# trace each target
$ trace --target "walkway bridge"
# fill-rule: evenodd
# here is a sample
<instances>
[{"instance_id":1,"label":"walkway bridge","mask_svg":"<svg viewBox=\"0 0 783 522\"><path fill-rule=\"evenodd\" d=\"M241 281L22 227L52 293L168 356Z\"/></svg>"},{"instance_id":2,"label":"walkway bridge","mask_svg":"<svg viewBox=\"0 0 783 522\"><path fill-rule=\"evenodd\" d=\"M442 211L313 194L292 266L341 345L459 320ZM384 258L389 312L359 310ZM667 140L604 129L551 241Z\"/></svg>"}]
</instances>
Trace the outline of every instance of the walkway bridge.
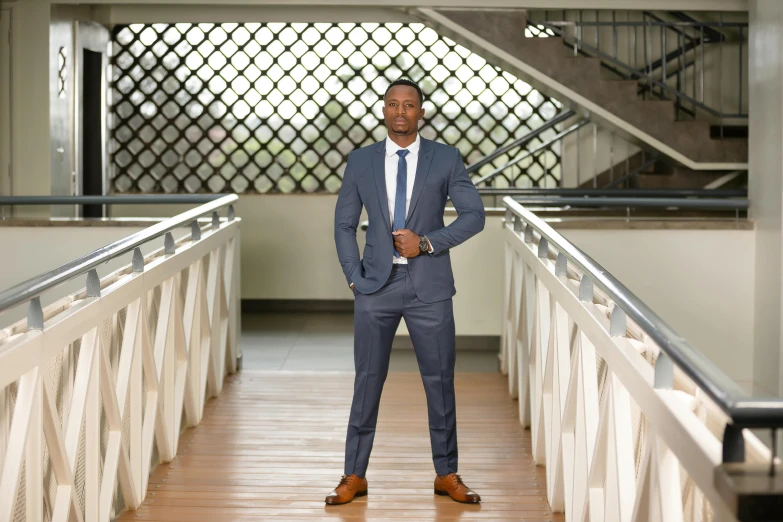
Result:
<instances>
[{"instance_id":1,"label":"walkway bridge","mask_svg":"<svg viewBox=\"0 0 783 522\"><path fill-rule=\"evenodd\" d=\"M340 476L352 374L335 372L263 372L241 370L239 245L242 219L234 214L235 195L222 197L152 226L0 294L0 312L26 305L28 317L0 331L0 521L215 520L425 520L642 521L773 520L781 511L780 461L759 438L783 424L781 399L750 398L615 279L515 199L505 198L506 274L500 373L457 373L461 474L484 497L481 506L465 506L433 495L424 394L417 373L391 372L385 391L370 472L370 496L345 506L325 506L322 499ZM42 296L73 278L84 278L82 290L42 307ZM127 265L101 278L97 269L113 259L128 259Z\"/></svg>"}]
</instances>

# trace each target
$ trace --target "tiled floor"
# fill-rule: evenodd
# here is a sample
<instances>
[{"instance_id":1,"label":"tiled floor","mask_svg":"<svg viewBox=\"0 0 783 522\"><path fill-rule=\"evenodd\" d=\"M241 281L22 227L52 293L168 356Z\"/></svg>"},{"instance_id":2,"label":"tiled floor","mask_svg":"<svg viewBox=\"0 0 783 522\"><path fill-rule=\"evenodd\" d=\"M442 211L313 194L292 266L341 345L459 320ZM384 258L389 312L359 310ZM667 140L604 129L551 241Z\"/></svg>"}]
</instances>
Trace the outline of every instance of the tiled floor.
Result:
<instances>
[{"instance_id":1,"label":"tiled floor","mask_svg":"<svg viewBox=\"0 0 783 522\"><path fill-rule=\"evenodd\" d=\"M242 319L241 349L243 354L243 370L308 371L312 370L331 371L353 371L353 315L349 313L325 313L287 314L245 314ZM497 353L488 351L461 351L457 353L456 372L498 372ZM412 349L393 349L390 364L390 371L418 371L415 355Z\"/></svg>"}]
</instances>

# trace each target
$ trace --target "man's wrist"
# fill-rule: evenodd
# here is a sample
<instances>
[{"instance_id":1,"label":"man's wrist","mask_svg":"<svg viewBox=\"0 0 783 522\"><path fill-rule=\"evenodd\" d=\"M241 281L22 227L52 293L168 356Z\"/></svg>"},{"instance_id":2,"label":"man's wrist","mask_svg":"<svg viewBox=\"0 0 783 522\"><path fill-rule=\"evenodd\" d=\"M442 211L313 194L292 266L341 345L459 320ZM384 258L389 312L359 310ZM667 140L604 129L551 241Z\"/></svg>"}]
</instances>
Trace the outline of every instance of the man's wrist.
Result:
<instances>
[{"instance_id":1,"label":"man's wrist","mask_svg":"<svg viewBox=\"0 0 783 522\"><path fill-rule=\"evenodd\" d=\"M432 245L426 235L418 235L419 239L418 243L419 247L419 254L428 253L432 253L433 249ZM423 243L426 243L426 250L422 249Z\"/></svg>"},{"instance_id":2,"label":"man's wrist","mask_svg":"<svg viewBox=\"0 0 783 522\"><path fill-rule=\"evenodd\" d=\"M431 243L429 239L426 235L420 235L420 240L423 239L425 240L427 244L427 248L426 253L433 253L434 250ZM422 254L426 252L420 250Z\"/></svg>"}]
</instances>

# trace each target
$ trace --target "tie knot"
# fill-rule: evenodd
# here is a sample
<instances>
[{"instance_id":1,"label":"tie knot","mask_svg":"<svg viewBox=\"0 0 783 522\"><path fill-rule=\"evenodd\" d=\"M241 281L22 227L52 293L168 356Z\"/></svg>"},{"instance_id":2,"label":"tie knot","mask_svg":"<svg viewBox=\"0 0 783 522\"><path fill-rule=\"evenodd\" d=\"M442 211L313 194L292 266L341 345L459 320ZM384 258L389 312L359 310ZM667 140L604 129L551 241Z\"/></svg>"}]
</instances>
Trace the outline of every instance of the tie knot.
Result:
<instances>
[{"instance_id":1,"label":"tie knot","mask_svg":"<svg viewBox=\"0 0 783 522\"><path fill-rule=\"evenodd\" d=\"M406 155L410 153L409 152L407 149L401 149L396 152L397 156L398 154L401 158L405 158Z\"/></svg>"}]
</instances>

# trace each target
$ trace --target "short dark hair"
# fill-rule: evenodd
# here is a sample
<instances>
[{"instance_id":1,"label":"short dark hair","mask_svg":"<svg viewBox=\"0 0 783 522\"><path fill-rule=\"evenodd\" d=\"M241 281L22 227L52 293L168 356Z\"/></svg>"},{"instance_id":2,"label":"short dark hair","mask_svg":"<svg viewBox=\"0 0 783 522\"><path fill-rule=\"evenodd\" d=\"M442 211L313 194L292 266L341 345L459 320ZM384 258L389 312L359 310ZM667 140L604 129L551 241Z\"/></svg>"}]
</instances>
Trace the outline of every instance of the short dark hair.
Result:
<instances>
[{"instance_id":1,"label":"short dark hair","mask_svg":"<svg viewBox=\"0 0 783 522\"><path fill-rule=\"evenodd\" d=\"M424 97L423 93L420 87L413 81L405 78L401 78L391 83L387 88L384 94L384 100L390 89L396 86L406 86L414 88L417 92L420 100L420 106L423 105Z\"/></svg>"}]
</instances>

